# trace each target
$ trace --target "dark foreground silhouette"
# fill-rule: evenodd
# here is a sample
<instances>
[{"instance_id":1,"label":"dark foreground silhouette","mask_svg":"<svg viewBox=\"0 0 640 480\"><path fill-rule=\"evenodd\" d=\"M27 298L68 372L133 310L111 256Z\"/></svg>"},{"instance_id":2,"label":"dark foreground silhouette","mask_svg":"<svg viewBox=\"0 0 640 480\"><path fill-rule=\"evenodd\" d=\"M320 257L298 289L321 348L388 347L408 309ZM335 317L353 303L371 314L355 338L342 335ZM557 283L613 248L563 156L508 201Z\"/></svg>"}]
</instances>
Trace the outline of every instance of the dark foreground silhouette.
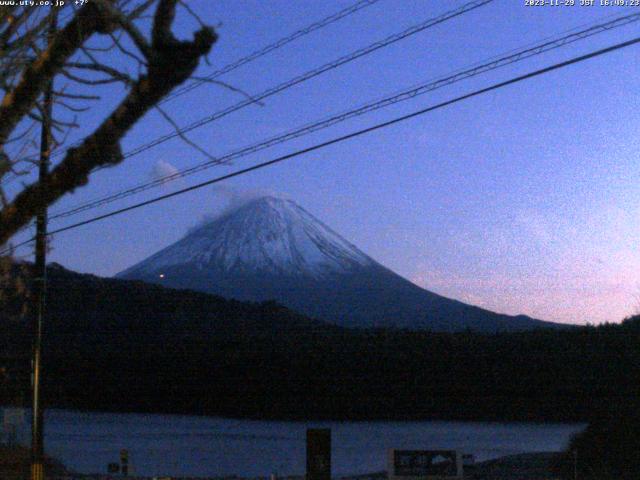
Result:
<instances>
[{"instance_id":1,"label":"dark foreground silhouette","mask_svg":"<svg viewBox=\"0 0 640 480\"><path fill-rule=\"evenodd\" d=\"M625 405L637 398L640 373L640 318L631 318L619 325L494 334L409 332L378 330L349 330L308 319L274 303L241 303L198 292L174 290L146 283L81 275L56 267L50 269L50 291L45 332L44 367L45 394L48 406L114 411L173 412L262 418L411 419L425 418L491 420L590 421L608 417L611 405ZM17 314L18 300L1 310L0 335L2 402L13 402L29 393L29 328Z\"/></svg>"},{"instance_id":2,"label":"dark foreground silhouette","mask_svg":"<svg viewBox=\"0 0 640 480\"><path fill-rule=\"evenodd\" d=\"M575 478L574 473L579 479L590 480L636 480L640 478L640 412L638 408L640 404L637 400L626 404L620 404L613 402L607 413L592 421L585 431L575 436L569 446L556 463L554 471L567 480Z\"/></svg>"}]
</instances>

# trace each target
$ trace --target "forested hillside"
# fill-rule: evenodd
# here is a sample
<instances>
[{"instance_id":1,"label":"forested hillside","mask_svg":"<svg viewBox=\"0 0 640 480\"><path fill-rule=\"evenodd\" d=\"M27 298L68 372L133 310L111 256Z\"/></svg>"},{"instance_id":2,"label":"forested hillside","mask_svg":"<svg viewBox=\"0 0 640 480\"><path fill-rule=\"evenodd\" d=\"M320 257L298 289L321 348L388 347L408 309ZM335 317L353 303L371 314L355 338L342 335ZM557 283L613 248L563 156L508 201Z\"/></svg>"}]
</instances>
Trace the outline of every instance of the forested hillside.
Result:
<instances>
[{"instance_id":1,"label":"forested hillside","mask_svg":"<svg viewBox=\"0 0 640 480\"><path fill-rule=\"evenodd\" d=\"M176 412L271 418L439 418L517 420L587 420L638 397L640 372L640 320L634 317L619 325L497 334L354 330L341 329L305 318L273 303L251 304L230 301L200 293L174 290L137 282L100 278L53 268L50 273L49 317L46 328L45 360L47 404L52 406L107 410ZM4 318L0 337L5 357L14 357L2 392L19 392L28 390L28 328L21 322Z\"/></svg>"}]
</instances>

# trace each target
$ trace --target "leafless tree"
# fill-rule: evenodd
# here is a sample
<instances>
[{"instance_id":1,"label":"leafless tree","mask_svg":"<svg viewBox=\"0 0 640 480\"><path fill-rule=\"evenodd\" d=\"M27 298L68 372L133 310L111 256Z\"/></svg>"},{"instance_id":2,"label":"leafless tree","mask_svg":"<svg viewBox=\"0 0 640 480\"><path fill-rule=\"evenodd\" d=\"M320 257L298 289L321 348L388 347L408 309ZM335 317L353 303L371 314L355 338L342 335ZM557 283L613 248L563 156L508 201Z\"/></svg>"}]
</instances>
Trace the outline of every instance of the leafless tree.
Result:
<instances>
[{"instance_id":1,"label":"leafless tree","mask_svg":"<svg viewBox=\"0 0 640 480\"><path fill-rule=\"evenodd\" d=\"M54 98L57 113L52 118L53 134L51 149L63 153L52 160L52 168L44 182L22 183L18 191L8 195L0 185L0 246L5 245L21 229L28 225L40 209L88 182L91 171L123 162L120 141L143 116L176 87L192 76L201 59L207 55L218 37L212 28L201 24L191 40L179 40L173 33L173 22L181 0L90 0L78 8L48 9L28 7L0 6L0 88L4 94L0 107L0 182L21 177L37 159L36 150L40 123L45 113L42 94L55 76ZM115 83L123 85L122 96L94 129L70 146L63 148L68 132L79 125L77 119L88 107L87 102L98 101L100 97L87 90ZM59 15L58 27L54 32L50 28L52 15ZM170 121L168 114L163 109L162 115ZM192 14L187 5L182 5Z\"/></svg>"}]
</instances>

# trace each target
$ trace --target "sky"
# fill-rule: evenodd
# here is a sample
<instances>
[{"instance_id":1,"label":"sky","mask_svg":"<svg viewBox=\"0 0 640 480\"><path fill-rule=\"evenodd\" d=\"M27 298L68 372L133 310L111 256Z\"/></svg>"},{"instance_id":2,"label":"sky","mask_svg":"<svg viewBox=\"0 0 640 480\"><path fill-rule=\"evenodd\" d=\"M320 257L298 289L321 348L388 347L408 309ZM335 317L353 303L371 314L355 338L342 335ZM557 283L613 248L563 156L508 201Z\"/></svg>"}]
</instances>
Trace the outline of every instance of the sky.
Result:
<instances>
[{"instance_id":1,"label":"sky","mask_svg":"<svg viewBox=\"0 0 640 480\"><path fill-rule=\"evenodd\" d=\"M230 193L274 192L292 199L379 262L427 290L499 312L575 324L615 322L640 311L640 187L639 61L638 45L479 96L390 127L225 182L54 236L49 259L77 271L111 276L176 241L203 218L225 209ZM498 0L396 43L190 132L189 137L214 157L493 57L581 27L633 12L632 8L591 6L528 7L523 0ZM466 3L452 0L380 0L368 7L219 78L228 85L253 95L339 57ZM232 165L215 167L104 207L51 223L53 229L240 169L378 123L638 35L639 22L458 83L237 160ZM190 0L189 5L205 23L214 25L221 38L197 73L204 75L352 4L356 1L268 0ZM206 161L205 156L178 138L94 174L88 184L51 207L53 213ZM243 100L242 94L219 84L208 83L163 105L178 124L185 125ZM151 112L127 136L122 146L125 152L173 129L159 113ZM117 87L107 87L71 139L91 131L123 95ZM197 21L183 9L178 16L175 28L184 38L199 27Z\"/></svg>"}]
</instances>

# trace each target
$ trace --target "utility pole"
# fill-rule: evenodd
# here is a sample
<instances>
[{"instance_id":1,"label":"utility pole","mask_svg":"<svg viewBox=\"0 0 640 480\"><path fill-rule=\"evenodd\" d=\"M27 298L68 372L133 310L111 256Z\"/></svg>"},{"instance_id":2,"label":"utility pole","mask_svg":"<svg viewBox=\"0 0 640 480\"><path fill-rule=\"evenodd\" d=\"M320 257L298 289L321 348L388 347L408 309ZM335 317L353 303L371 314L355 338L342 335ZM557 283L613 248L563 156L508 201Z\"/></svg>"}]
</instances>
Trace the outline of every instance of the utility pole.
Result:
<instances>
[{"instance_id":1,"label":"utility pole","mask_svg":"<svg viewBox=\"0 0 640 480\"><path fill-rule=\"evenodd\" d=\"M45 310L46 280L47 226L47 215L46 196L50 157L53 95L53 75L45 88L42 121L39 167L39 178L41 206L36 218L35 272L34 285L35 313L32 370L32 433L31 456L31 480L44 480L43 414L41 384L42 370L41 362L43 325ZM57 11L52 6L47 43L51 42L57 27Z\"/></svg>"}]
</instances>

